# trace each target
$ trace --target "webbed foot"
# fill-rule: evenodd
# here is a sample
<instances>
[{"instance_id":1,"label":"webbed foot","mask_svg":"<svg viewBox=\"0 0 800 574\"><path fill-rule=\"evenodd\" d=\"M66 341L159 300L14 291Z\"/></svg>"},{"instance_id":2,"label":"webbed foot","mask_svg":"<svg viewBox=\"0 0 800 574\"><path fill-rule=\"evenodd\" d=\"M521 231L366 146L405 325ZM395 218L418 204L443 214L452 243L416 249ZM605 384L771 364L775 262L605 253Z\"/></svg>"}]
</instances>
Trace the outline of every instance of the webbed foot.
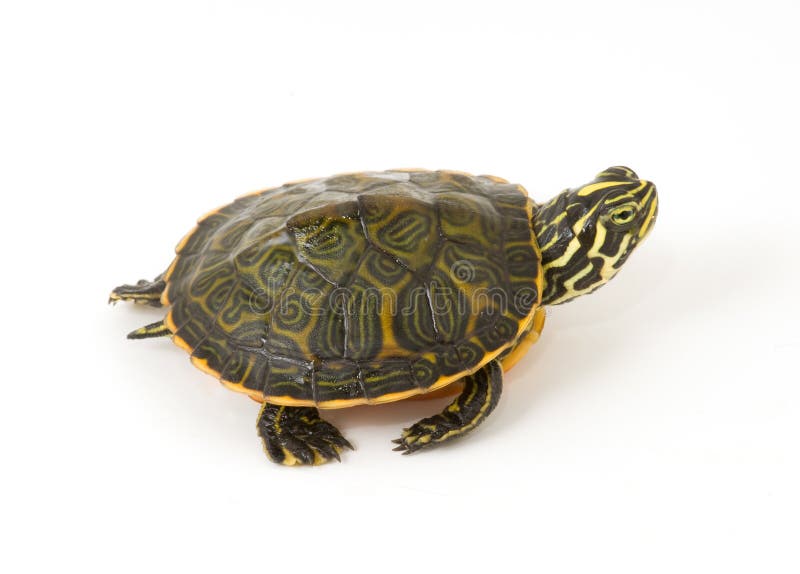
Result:
<instances>
[{"instance_id":1,"label":"webbed foot","mask_svg":"<svg viewBox=\"0 0 800 574\"><path fill-rule=\"evenodd\" d=\"M257 425L267 456L274 462L286 465L318 465L333 460L340 460L340 454L345 449L354 449L334 426L321 418L317 409L312 407L297 407L283 406L264 403L260 413Z\"/></svg>"},{"instance_id":2,"label":"webbed foot","mask_svg":"<svg viewBox=\"0 0 800 574\"><path fill-rule=\"evenodd\" d=\"M481 424L496 406L502 391L502 368L497 361L492 361L481 369L465 378L463 391L442 413L423 419L403 431L401 438L393 440L398 445L394 450L407 454L463 436Z\"/></svg>"}]
</instances>

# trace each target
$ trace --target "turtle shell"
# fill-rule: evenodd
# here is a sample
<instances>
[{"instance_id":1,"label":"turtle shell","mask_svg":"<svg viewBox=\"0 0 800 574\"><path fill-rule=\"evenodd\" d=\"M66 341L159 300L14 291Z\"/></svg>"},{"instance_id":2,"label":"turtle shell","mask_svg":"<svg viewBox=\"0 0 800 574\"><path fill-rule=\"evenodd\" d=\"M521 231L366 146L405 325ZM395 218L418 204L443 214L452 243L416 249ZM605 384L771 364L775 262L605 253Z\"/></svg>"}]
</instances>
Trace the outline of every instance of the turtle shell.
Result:
<instances>
[{"instance_id":1,"label":"turtle shell","mask_svg":"<svg viewBox=\"0 0 800 574\"><path fill-rule=\"evenodd\" d=\"M203 217L177 247L177 255L165 276L168 285L161 301L170 308L166 321L176 343L187 350L196 366L218 377L226 386L271 403L331 408L392 401L439 388L474 371L496 357L509 354L520 336L531 332L541 295L541 257L531 227L533 204L522 187L497 178L442 171L387 171L343 175L294 183L245 196Z\"/></svg>"}]
</instances>

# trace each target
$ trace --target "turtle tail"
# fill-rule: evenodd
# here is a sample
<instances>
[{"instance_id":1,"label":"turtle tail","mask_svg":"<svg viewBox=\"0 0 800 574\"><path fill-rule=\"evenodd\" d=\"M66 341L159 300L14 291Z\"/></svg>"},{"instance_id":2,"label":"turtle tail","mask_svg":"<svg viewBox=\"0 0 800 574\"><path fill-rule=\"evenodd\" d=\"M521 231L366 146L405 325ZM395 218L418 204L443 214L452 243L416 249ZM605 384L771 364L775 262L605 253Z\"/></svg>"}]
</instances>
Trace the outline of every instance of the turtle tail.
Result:
<instances>
[{"instance_id":1,"label":"turtle tail","mask_svg":"<svg viewBox=\"0 0 800 574\"><path fill-rule=\"evenodd\" d=\"M171 335L172 333L162 320L145 326L130 332L127 336L128 339L140 339L153 338Z\"/></svg>"}]
</instances>

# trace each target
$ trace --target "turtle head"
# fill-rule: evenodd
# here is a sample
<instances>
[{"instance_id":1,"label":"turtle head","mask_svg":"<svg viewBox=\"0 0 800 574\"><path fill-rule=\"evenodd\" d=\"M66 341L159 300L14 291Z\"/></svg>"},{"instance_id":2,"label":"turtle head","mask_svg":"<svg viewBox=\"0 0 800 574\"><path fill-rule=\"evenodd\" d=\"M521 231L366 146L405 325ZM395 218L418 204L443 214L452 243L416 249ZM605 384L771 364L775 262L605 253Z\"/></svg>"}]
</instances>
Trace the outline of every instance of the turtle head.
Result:
<instances>
[{"instance_id":1,"label":"turtle head","mask_svg":"<svg viewBox=\"0 0 800 574\"><path fill-rule=\"evenodd\" d=\"M641 179L629 168L618 166L606 169L585 185L565 190L550 201L536 207L532 225L542 252L544 279L542 304L549 305L564 303L578 296L592 292L609 281L618 271L638 245L646 238L654 224L659 209L655 184Z\"/></svg>"}]
</instances>

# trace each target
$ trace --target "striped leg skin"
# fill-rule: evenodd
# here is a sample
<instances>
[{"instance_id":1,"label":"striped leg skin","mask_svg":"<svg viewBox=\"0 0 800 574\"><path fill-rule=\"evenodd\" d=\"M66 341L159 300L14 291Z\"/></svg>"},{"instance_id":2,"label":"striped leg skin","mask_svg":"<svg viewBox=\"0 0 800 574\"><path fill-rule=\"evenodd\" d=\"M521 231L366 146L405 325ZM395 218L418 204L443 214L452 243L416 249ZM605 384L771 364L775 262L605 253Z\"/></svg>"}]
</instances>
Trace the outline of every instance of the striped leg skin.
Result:
<instances>
[{"instance_id":1,"label":"striped leg skin","mask_svg":"<svg viewBox=\"0 0 800 574\"><path fill-rule=\"evenodd\" d=\"M289 466L298 465L319 465L334 459L339 460L341 452L345 449L353 449L352 445L345 439L335 427L321 418L317 409L312 407L295 407L275 405L264 402L257 423L258 432L262 439L265 452L271 461Z\"/></svg>"},{"instance_id":2,"label":"striped leg skin","mask_svg":"<svg viewBox=\"0 0 800 574\"><path fill-rule=\"evenodd\" d=\"M130 339L138 339L153 338L165 336L171 336L172 332L168 329L163 320L152 323L128 333L127 338Z\"/></svg>"},{"instance_id":3,"label":"striped leg skin","mask_svg":"<svg viewBox=\"0 0 800 574\"><path fill-rule=\"evenodd\" d=\"M166 286L162 273L152 281L140 280L134 285L122 285L114 289L111 293L109 299L109 303L115 303L119 301L128 301L154 307L161 307L160 298Z\"/></svg>"},{"instance_id":4,"label":"striped leg skin","mask_svg":"<svg viewBox=\"0 0 800 574\"><path fill-rule=\"evenodd\" d=\"M399 445L394 450L407 454L452 440L465 435L481 424L497 405L502 391L502 368L498 361L492 361L476 372L464 378L464 390L442 413L421 420L403 431L401 438L393 441Z\"/></svg>"}]
</instances>

